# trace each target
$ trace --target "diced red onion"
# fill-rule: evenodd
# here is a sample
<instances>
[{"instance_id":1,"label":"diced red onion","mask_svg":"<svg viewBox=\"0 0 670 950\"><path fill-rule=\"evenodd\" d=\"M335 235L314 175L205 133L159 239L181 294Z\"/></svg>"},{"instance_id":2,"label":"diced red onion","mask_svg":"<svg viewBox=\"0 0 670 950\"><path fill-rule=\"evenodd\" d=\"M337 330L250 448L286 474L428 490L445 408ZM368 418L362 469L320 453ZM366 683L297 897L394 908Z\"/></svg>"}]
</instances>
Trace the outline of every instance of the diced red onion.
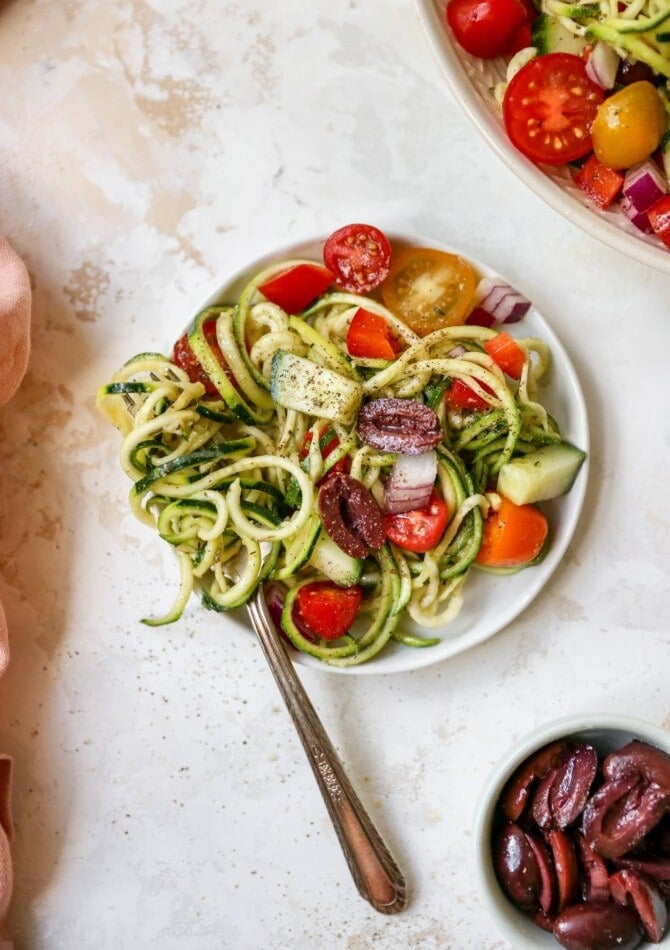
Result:
<instances>
[{"instance_id":1,"label":"diced red onion","mask_svg":"<svg viewBox=\"0 0 670 950\"><path fill-rule=\"evenodd\" d=\"M639 229L645 233L652 233L653 230L646 211L640 211L635 207L630 199L624 196L620 202L620 207L634 225Z\"/></svg>"},{"instance_id":2,"label":"diced red onion","mask_svg":"<svg viewBox=\"0 0 670 950\"><path fill-rule=\"evenodd\" d=\"M637 211L646 211L657 200L668 192L668 181L655 162L650 158L627 170L624 178L623 193Z\"/></svg>"},{"instance_id":3,"label":"diced red onion","mask_svg":"<svg viewBox=\"0 0 670 950\"><path fill-rule=\"evenodd\" d=\"M456 345L449 350L446 354L448 358L458 359L466 353L465 347L461 345Z\"/></svg>"},{"instance_id":4,"label":"diced red onion","mask_svg":"<svg viewBox=\"0 0 670 950\"><path fill-rule=\"evenodd\" d=\"M499 277L483 277L476 290L477 305L467 319L467 323L483 326L492 326L496 324L505 324L517 322L522 319L531 307L531 302L514 288Z\"/></svg>"},{"instance_id":5,"label":"diced red onion","mask_svg":"<svg viewBox=\"0 0 670 950\"><path fill-rule=\"evenodd\" d=\"M431 451L417 455L399 455L394 464L389 478L386 484L384 500L386 511L390 513L401 513L425 507L429 502L437 473L437 457L435 451Z\"/></svg>"},{"instance_id":6,"label":"diced red onion","mask_svg":"<svg viewBox=\"0 0 670 950\"><path fill-rule=\"evenodd\" d=\"M603 40L597 40L586 64L586 72L590 79L604 89L612 89L615 84L620 61L619 57L613 48Z\"/></svg>"},{"instance_id":7,"label":"diced red onion","mask_svg":"<svg viewBox=\"0 0 670 950\"><path fill-rule=\"evenodd\" d=\"M264 586L264 594L269 613L278 632L285 641L290 642L286 636L281 626L281 619L286 591L285 587L277 582L270 582ZM294 603L292 614L292 618L296 627L305 638L312 641L318 640L318 636L307 624L303 619Z\"/></svg>"},{"instance_id":8,"label":"diced red onion","mask_svg":"<svg viewBox=\"0 0 670 950\"><path fill-rule=\"evenodd\" d=\"M266 584L263 591L268 609L268 611L278 631L281 631L281 616L283 607L285 592L285 588L281 585L275 582L271 582Z\"/></svg>"},{"instance_id":9,"label":"diced red onion","mask_svg":"<svg viewBox=\"0 0 670 950\"><path fill-rule=\"evenodd\" d=\"M467 318L467 324L489 328L496 324L496 320L490 313L479 306L476 306L472 311Z\"/></svg>"}]
</instances>

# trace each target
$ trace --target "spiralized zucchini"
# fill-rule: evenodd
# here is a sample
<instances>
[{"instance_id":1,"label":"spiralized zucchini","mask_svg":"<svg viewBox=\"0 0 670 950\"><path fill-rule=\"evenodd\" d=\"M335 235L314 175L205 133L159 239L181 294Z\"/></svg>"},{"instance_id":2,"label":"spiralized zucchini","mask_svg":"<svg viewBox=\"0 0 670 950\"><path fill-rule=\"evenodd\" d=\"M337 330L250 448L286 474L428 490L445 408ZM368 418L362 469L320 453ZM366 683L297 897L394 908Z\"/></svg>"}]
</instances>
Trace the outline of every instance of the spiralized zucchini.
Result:
<instances>
[{"instance_id":1,"label":"spiralized zucchini","mask_svg":"<svg viewBox=\"0 0 670 950\"><path fill-rule=\"evenodd\" d=\"M396 456L360 443L354 427L276 405L269 392L272 357L279 348L346 377L361 389L363 401L381 396L417 399L434 407L444 431L438 455L437 489L447 503L451 518L440 542L427 554L415 554L385 542L379 551L371 551L362 569L363 599L359 619L350 635L333 643L312 641L293 631L294 645L333 665L349 666L370 660L392 639L419 648L439 641L431 633L458 615L467 577L481 544L483 520L491 502L486 485L508 459L561 439L555 423L536 399L537 383L550 364L549 349L536 339L519 340L528 357L518 384L506 377L483 349L497 331L474 326L449 327L420 338L376 300L338 292L324 294L304 313L292 316L265 300L257 288L271 275L297 262L285 261L254 277L236 305L209 308L191 327L189 341L219 392L213 396L166 355L146 352L131 359L98 391L97 406L122 435L120 464L132 483L129 498L131 510L176 550L181 578L175 602L165 615L143 621L155 626L177 621L195 590L207 608L224 611L243 606L264 581L279 579L285 588L285 613L306 581L323 579L311 562L315 540L325 534L317 510L318 483L346 457L352 477L360 480L383 506L384 485ZM360 305L385 317L402 350L394 361L351 358L345 343L351 317ZM485 412L448 412L441 396L450 380L462 379L489 404ZM221 367L203 329L206 318L216 320L216 336L230 372ZM403 616L431 632L426 638L397 628Z\"/></svg>"}]
</instances>

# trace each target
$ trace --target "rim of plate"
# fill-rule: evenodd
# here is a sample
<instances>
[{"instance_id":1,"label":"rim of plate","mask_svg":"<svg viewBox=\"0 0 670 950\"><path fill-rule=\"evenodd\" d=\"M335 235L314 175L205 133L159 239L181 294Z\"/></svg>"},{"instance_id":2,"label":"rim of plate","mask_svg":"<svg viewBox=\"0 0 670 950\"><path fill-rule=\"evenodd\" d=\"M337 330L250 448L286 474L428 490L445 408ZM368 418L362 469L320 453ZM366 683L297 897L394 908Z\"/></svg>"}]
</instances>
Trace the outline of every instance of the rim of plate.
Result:
<instances>
[{"instance_id":1,"label":"rim of plate","mask_svg":"<svg viewBox=\"0 0 670 950\"><path fill-rule=\"evenodd\" d=\"M533 163L514 148L507 138L500 120L487 107L465 69L464 61L468 54L459 55L442 22L441 13L446 5L444 0L414 0L415 7L429 44L456 101L496 154L518 178L562 216L598 240L628 257L661 272L670 273L670 251L636 233L633 226L620 211L601 212L583 203L578 196L567 191L539 166Z\"/></svg>"},{"instance_id":2,"label":"rim of plate","mask_svg":"<svg viewBox=\"0 0 670 950\"><path fill-rule=\"evenodd\" d=\"M365 664L345 668L335 667L294 649L289 650L290 657L299 664L331 673L350 675L379 675L413 671L434 665L485 642L499 632L521 614L538 595L560 563L573 536L582 511L588 481L590 440L587 407L575 369L561 342L543 316L533 306L524 320L538 323L543 340L548 343L570 406L570 439L586 452L586 459L570 492L559 500L567 510L560 515L559 528L545 559L532 570L536 573L525 586L521 594L488 625L476 625L474 631L468 630L451 640L445 638L441 644L424 648L412 648L391 642L376 656ZM275 261L303 257L320 260L326 234L295 241L262 254L217 283L215 287L192 313L186 326L190 325L201 310L217 303L229 302L238 295L252 276ZM392 245L407 245L429 247L457 254L463 253L456 248L438 239L390 228L384 231ZM227 615L250 636L254 637L245 607ZM497 576L474 571L480 583L489 586L518 577L524 573ZM501 276L495 270L471 255L462 254L482 276ZM465 585L464 608L474 579L470 577ZM435 629L436 635L449 630L448 626ZM508 328L511 332L524 326L523 322Z\"/></svg>"}]
</instances>

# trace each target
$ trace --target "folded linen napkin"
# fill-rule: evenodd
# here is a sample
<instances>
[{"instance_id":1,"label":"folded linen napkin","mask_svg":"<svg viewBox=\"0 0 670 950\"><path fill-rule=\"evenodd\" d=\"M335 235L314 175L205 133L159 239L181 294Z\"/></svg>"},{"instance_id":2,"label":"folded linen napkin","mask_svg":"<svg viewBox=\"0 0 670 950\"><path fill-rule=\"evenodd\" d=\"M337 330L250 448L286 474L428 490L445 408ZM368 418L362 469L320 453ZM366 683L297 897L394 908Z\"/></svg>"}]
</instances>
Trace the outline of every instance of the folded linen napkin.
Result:
<instances>
[{"instance_id":1,"label":"folded linen napkin","mask_svg":"<svg viewBox=\"0 0 670 950\"><path fill-rule=\"evenodd\" d=\"M27 271L23 262L4 238L0 238L0 406L4 405L15 392L25 372L30 351L31 288ZM0 754L0 950L11 950L12 942L6 928L6 920L11 897L13 883L10 844L12 832L11 803L10 799L12 763L11 757ZM5 671L9 658L8 633L4 610L0 602L0 675Z\"/></svg>"}]
</instances>

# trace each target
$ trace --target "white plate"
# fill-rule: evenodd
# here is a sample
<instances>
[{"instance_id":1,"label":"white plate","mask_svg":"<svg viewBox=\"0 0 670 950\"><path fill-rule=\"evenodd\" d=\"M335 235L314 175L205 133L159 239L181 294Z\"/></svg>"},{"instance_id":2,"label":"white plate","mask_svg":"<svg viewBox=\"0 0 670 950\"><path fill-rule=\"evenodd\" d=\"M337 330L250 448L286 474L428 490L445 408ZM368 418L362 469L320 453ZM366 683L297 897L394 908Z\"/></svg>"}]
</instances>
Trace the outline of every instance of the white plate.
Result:
<instances>
[{"instance_id":1,"label":"white plate","mask_svg":"<svg viewBox=\"0 0 670 950\"><path fill-rule=\"evenodd\" d=\"M292 651L291 655L297 662L320 669L347 674L395 673L415 670L442 661L490 638L517 617L538 594L562 559L575 529L581 512L588 476L588 457L570 493L545 505L551 532L551 548L541 564L512 575L494 575L472 570L465 584L463 609L452 623L434 632L443 638L438 646L411 649L391 641L377 657L363 664L345 669L333 667L298 651ZM549 326L534 307L522 321L508 328L512 336L538 336L550 346L554 363L547 382L540 392L541 401L556 419L564 438L588 452L589 434L585 401L574 369L567 354ZM229 278L197 309L192 318L205 307L219 303L234 303L250 278L274 261L299 257L321 261L323 240L314 239L286 247L263 257ZM454 248L414 236L388 233L391 243L440 248L458 253ZM235 626L253 636L245 611L241 610L227 615ZM482 276L495 274L487 265L467 257ZM221 615L204 611L200 623L220 623Z\"/></svg>"},{"instance_id":2,"label":"white plate","mask_svg":"<svg viewBox=\"0 0 670 950\"><path fill-rule=\"evenodd\" d=\"M589 204L584 194L575 184L567 168L539 167L523 156L510 142L505 131L499 108L490 92L494 84L505 79L505 63L503 59L485 60L470 56L455 41L445 22L446 0L414 0L418 15L435 55L454 96L470 119L496 153L519 178L548 204L570 221L601 241L631 258L662 272L670 273L670 252L654 235L646 235L634 226L623 212L615 207L602 211Z\"/></svg>"}]
</instances>

